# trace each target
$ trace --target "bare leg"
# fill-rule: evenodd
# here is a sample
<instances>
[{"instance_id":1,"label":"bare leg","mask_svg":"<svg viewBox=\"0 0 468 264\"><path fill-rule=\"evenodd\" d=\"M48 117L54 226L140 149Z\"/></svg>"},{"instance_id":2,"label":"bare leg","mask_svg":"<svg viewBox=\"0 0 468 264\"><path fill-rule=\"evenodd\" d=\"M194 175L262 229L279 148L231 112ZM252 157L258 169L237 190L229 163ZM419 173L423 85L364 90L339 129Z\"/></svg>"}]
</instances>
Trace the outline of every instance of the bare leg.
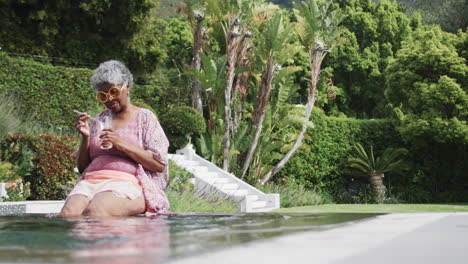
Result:
<instances>
[{"instance_id":1,"label":"bare leg","mask_svg":"<svg viewBox=\"0 0 468 264\"><path fill-rule=\"evenodd\" d=\"M145 203L143 195L136 199L132 200L115 196L112 192L104 192L96 194L83 213L84 215L95 216L127 216L139 214L144 213L145 209Z\"/></svg>"},{"instance_id":2,"label":"bare leg","mask_svg":"<svg viewBox=\"0 0 468 264\"><path fill-rule=\"evenodd\" d=\"M61 211L60 215L66 217L73 216L77 216L81 215L88 205L90 201L89 200L86 196L77 194L69 197Z\"/></svg>"}]
</instances>

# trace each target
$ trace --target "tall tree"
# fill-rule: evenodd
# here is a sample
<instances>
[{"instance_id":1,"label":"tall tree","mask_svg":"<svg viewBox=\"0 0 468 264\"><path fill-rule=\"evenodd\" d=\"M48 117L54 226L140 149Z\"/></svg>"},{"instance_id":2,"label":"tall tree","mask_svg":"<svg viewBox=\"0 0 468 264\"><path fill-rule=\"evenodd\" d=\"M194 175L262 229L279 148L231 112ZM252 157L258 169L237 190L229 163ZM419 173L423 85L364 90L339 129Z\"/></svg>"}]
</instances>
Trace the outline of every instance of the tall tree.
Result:
<instances>
[{"instance_id":1,"label":"tall tree","mask_svg":"<svg viewBox=\"0 0 468 264\"><path fill-rule=\"evenodd\" d=\"M310 68L309 90L305 113L305 119L309 120L316 98L316 90L317 84L321 70L321 64L327 52L335 46L341 30L338 25L342 22L343 16L339 9L332 10L330 7L332 2L328 0L321 6L318 5L316 0L308 0L308 2L295 3L294 13L297 20L296 29L300 40L304 48L307 52L309 56L309 70ZM275 167L266 174L261 180L261 184L264 184L286 164L301 144L305 132L308 126L305 123L292 148Z\"/></svg>"},{"instance_id":2,"label":"tall tree","mask_svg":"<svg viewBox=\"0 0 468 264\"><path fill-rule=\"evenodd\" d=\"M467 62L463 55L464 50L457 50L466 32L456 35L442 31L439 27L429 27L416 30L412 36L403 42L403 48L399 50L387 69L388 83L385 94L394 107L396 115L401 121L400 131L406 139L416 139L427 144L431 142L459 144L468 144L468 69Z\"/></svg>"},{"instance_id":3,"label":"tall tree","mask_svg":"<svg viewBox=\"0 0 468 264\"><path fill-rule=\"evenodd\" d=\"M346 16L341 25L346 28L340 42L324 61L324 67L331 67L330 75L333 79L334 85L343 91L337 98L333 105L339 110L347 115L361 118L387 117L386 107L387 103L383 95L386 79L384 72L389 60L401 46L401 41L410 35L412 31L411 25L417 26L418 22L412 22L397 3L386 0L379 1L365 0L335 0Z\"/></svg>"},{"instance_id":4,"label":"tall tree","mask_svg":"<svg viewBox=\"0 0 468 264\"><path fill-rule=\"evenodd\" d=\"M191 25L192 29L193 41L192 58L190 66L192 70L200 71L201 66L201 62L200 53L202 48L203 32L203 22L205 18L205 14L202 12L199 0L184 0L185 6L184 8L179 8L180 12L184 14ZM203 115L202 97L201 90L200 81L196 77L192 77L192 94L191 98L192 102L192 107L196 109L199 113Z\"/></svg>"},{"instance_id":5,"label":"tall tree","mask_svg":"<svg viewBox=\"0 0 468 264\"><path fill-rule=\"evenodd\" d=\"M224 148L223 155L223 169L228 170L229 164L231 134L232 128L232 105L233 87L238 56L242 53L243 45L248 46L247 42L240 41L250 32L251 21L260 15L264 16L268 14L270 5L261 0L250 1L248 0L240 0L236 1L228 0L219 1L211 0L206 0L206 12L210 17L210 22L213 27L212 34L216 37L222 36L222 40L219 44L226 55L226 71L225 94L224 98L225 102L224 121L224 131L223 144Z\"/></svg>"},{"instance_id":6,"label":"tall tree","mask_svg":"<svg viewBox=\"0 0 468 264\"><path fill-rule=\"evenodd\" d=\"M223 144L224 148L223 155L223 169L228 171L229 163L230 137L232 123L231 114L231 104L232 88L235 75L235 63L237 59L238 50L241 33L239 28L242 20L245 16L244 10L247 6L247 1L243 0L239 1L234 1L224 0L222 1L206 0L207 13L211 16L211 23L216 23L221 27L225 42L226 52L227 57L226 64L226 69L225 94L224 98L225 102L224 117L224 135Z\"/></svg>"},{"instance_id":7,"label":"tall tree","mask_svg":"<svg viewBox=\"0 0 468 264\"><path fill-rule=\"evenodd\" d=\"M244 177L250 165L252 157L257 146L263 126L263 122L265 117L272 87L272 83L275 67L280 67L285 58L277 55L280 51L293 51L295 50L293 45L287 43L291 38L293 24L285 25L281 13L277 13L273 18L268 21L263 32L260 33L260 40L256 50L257 56L261 58L259 62L265 64L261 79L260 88L258 93L252 120L252 124L256 129L254 138L250 146L245 159L242 171L241 178ZM292 56L295 54L288 54Z\"/></svg>"},{"instance_id":8,"label":"tall tree","mask_svg":"<svg viewBox=\"0 0 468 264\"><path fill-rule=\"evenodd\" d=\"M468 26L468 1L464 0L416 0L412 3L408 4L411 11L415 11L421 13L422 17L423 24L436 24L440 25L443 30L453 33L455 33L459 30L466 30Z\"/></svg>"}]
</instances>

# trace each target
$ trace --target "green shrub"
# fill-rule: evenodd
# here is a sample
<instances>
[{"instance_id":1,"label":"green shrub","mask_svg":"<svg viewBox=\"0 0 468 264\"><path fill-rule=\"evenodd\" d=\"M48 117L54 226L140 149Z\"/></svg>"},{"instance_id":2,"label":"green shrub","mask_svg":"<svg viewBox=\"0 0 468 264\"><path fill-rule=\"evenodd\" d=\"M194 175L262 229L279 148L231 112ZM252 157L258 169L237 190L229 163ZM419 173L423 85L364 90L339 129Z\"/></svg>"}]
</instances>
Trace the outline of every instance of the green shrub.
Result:
<instances>
[{"instance_id":1,"label":"green shrub","mask_svg":"<svg viewBox=\"0 0 468 264\"><path fill-rule=\"evenodd\" d=\"M18 167L17 173L26 181L31 183L31 200L56 200L63 199L63 191L60 187L77 178L78 174L74 170L76 165L74 159L70 156L77 142L68 137L64 137L48 135L37 136L21 135L11 135L3 138L0 142L0 159L6 161L10 162L16 167Z\"/></svg>"},{"instance_id":2,"label":"green shrub","mask_svg":"<svg viewBox=\"0 0 468 264\"><path fill-rule=\"evenodd\" d=\"M399 201L411 203L446 202L468 202L468 172L468 162L468 145L443 143L437 143L430 139L413 138L413 140L403 140L395 122L390 120L362 120L347 118L325 116L320 109L314 109L312 116L315 128L307 130L307 136L303 142L308 145L309 149L299 149L289 161L272 180L281 185L286 185L294 181L308 188L332 193L336 202L373 202L363 197L358 197L354 194L346 194L348 186L357 175L350 174L345 168L348 157L353 155L353 144L358 143L368 146L373 144L375 153L382 153L387 147L398 148L402 147L408 150L406 159L410 168L408 172L388 173L385 178L387 188L392 187L392 197L396 197ZM365 197L365 190L361 193ZM297 131L301 128L297 127Z\"/></svg>"},{"instance_id":3,"label":"green shrub","mask_svg":"<svg viewBox=\"0 0 468 264\"><path fill-rule=\"evenodd\" d=\"M98 112L99 104L94 98L94 95L89 81L92 71L88 69L61 67L56 67L39 63L31 60L12 58L0 52L0 91L4 91L14 95L21 104L18 113L21 118L30 118L34 117L34 121L46 127L58 127L67 128L72 127L75 121L76 115L72 110L86 111L90 113Z\"/></svg>"},{"instance_id":4,"label":"green shrub","mask_svg":"<svg viewBox=\"0 0 468 264\"><path fill-rule=\"evenodd\" d=\"M2 183L16 181L16 180L19 176L17 174L13 169L13 164L9 162L3 161L4 162L0 162L0 183Z\"/></svg>"},{"instance_id":5,"label":"green shrub","mask_svg":"<svg viewBox=\"0 0 468 264\"><path fill-rule=\"evenodd\" d=\"M139 101L133 101L132 104L138 107L147 109L154 113L157 117L158 116L157 112L150 106L147 104L143 102Z\"/></svg>"},{"instance_id":6,"label":"green shrub","mask_svg":"<svg viewBox=\"0 0 468 264\"><path fill-rule=\"evenodd\" d=\"M0 91L0 137L6 134L18 132L21 124L21 120L18 117L15 110L16 106L16 102L12 96Z\"/></svg>"},{"instance_id":7,"label":"green shrub","mask_svg":"<svg viewBox=\"0 0 468 264\"><path fill-rule=\"evenodd\" d=\"M180 106L173 108L166 113L161 116L160 120L166 134L171 144L170 151L173 151L180 148L184 147L189 141L188 137L204 132L206 128L205 120L201 114L197 112L194 108L187 106Z\"/></svg>"},{"instance_id":8,"label":"green shrub","mask_svg":"<svg viewBox=\"0 0 468 264\"><path fill-rule=\"evenodd\" d=\"M184 169L179 167L171 160L169 160L170 170L169 168L170 173L169 182L167 188L167 190L172 190L178 192L185 191L183 190L193 189L193 185L190 181L190 180L193 176L194 175L190 172Z\"/></svg>"},{"instance_id":9,"label":"green shrub","mask_svg":"<svg viewBox=\"0 0 468 264\"><path fill-rule=\"evenodd\" d=\"M347 158L353 154L353 143L358 142L365 143L365 145L374 144L376 152L380 152L388 146L397 147L402 145L402 141L392 122L387 120L359 120L350 118L332 117L326 117L320 109L315 109L311 117L315 127L307 130L307 136L303 142L311 147L308 149L298 150L285 166L275 177L274 180L283 184L289 183L293 181L306 187L311 189L324 190L330 193L334 193L339 186L346 180L344 170L346 164Z\"/></svg>"},{"instance_id":10,"label":"green shrub","mask_svg":"<svg viewBox=\"0 0 468 264\"><path fill-rule=\"evenodd\" d=\"M272 183L267 183L269 184L255 186L265 193L276 193L280 194L280 207L283 208L312 205L317 205L331 203L332 199L330 195L324 192L312 190L307 188L303 185L294 183L291 183L286 186L284 186Z\"/></svg>"},{"instance_id":11,"label":"green shrub","mask_svg":"<svg viewBox=\"0 0 468 264\"><path fill-rule=\"evenodd\" d=\"M89 80L92 74L92 69L55 66L42 64L32 60L10 57L0 51L0 93L9 95L15 98L15 119L28 121L28 127L42 127L42 131L50 129L56 134L64 134L69 135L75 133L74 124L76 120L76 114L73 109L94 115L105 109L96 99ZM132 88L132 96L135 101L146 102L148 106L141 106L157 112L161 112L160 100L173 100L162 98L170 96L168 87L172 87L169 82L163 88L167 90L166 94L162 93L158 82L141 85L135 84ZM0 122L0 129L0 133L5 123ZM0 107L4 108L3 101ZM3 120L0 114L0 121Z\"/></svg>"}]
</instances>

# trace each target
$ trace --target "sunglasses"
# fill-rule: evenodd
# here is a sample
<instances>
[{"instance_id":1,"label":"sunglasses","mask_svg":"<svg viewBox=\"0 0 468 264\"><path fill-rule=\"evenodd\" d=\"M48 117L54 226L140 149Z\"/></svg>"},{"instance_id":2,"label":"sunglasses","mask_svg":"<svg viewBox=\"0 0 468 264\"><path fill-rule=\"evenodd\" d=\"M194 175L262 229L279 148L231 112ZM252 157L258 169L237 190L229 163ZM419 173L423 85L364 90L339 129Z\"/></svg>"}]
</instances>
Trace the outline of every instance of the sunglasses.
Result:
<instances>
[{"instance_id":1,"label":"sunglasses","mask_svg":"<svg viewBox=\"0 0 468 264\"><path fill-rule=\"evenodd\" d=\"M118 98L121 92L124 88L126 85L127 84L123 84L121 88L116 87L114 86L109 89L108 92L106 92L100 91L96 93L96 99L102 103L106 103L108 100L112 100L108 98L110 98L114 99Z\"/></svg>"}]
</instances>

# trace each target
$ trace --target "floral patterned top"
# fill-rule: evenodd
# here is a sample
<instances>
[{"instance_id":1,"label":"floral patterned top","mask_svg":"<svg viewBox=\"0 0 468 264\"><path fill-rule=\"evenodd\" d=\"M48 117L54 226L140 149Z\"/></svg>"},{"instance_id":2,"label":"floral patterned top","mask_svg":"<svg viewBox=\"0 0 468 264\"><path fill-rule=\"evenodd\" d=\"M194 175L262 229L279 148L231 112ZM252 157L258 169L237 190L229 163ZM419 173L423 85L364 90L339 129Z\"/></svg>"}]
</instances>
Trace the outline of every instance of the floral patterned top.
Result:
<instances>
[{"instance_id":1,"label":"floral patterned top","mask_svg":"<svg viewBox=\"0 0 468 264\"><path fill-rule=\"evenodd\" d=\"M169 203L165 190L168 183L169 166L168 165L168 152L169 142L157 118L150 110L146 109L140 108L136 114L138 134L138 145L152 154L155 160L165 165L165 168L163 172L155 172L147 170L140 164L138 164L136 176L140 182L142 187L146 205L146 214L164 214L168 213ZM96 120L112 114L111 110L106 110L92 118L90 125L90 134L96 134L97 132ZM79 180L82 180L87 171L85 170Z\"/></svg>"}]
</instances>

